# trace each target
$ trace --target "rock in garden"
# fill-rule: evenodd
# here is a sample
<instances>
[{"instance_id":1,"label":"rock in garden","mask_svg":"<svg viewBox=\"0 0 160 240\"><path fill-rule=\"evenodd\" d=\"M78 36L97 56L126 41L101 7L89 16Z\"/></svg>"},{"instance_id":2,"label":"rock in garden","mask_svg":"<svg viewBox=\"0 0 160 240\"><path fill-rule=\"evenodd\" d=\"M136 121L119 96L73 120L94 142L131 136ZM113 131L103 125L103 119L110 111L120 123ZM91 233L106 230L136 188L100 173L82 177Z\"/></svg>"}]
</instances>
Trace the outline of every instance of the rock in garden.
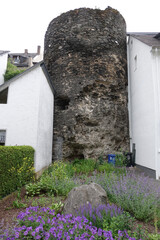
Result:
<instances>
[{"instance_id":1,"label":"rock in garden","mask_svg":"<svg viewBox=\"0 0 160 240\"><path fill-rule=\"evenodd\" d=\"M64 214L71 214L76 215L77 212L81 206L91 203L92 207L95 207L103 204L107 204L107 196L105 190L99 185L95 183L89 183L91 184L86 184L79 187L76 187L71 190L65 202L63 212L64 210Z\"/></svg>"}]
</instances>

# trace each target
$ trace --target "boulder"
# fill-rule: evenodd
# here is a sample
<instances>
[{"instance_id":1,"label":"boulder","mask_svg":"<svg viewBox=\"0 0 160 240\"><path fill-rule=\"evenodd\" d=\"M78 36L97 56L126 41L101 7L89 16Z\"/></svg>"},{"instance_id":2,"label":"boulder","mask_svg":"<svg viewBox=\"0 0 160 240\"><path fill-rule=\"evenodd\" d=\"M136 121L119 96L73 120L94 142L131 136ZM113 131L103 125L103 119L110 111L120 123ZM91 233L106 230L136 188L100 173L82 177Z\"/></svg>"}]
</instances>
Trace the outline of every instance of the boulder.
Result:
<instances>
[{"instance_id":1,"label":"boulder","mask_svg":"<svg viewBox=\"0 0 160 240\"><path fill-rule=\"evenodd\" d=\"M107 195L104 189L99 185L95 183L91 183L89 184L85 184L79 187L76 187L72 189L69 193L64 205L64 210L63 208L64 214L67 214L78 215L76 214L80 207L89 203L94 207L99 206L97 205L107 204Z\"/></svg>"}]
</instances>

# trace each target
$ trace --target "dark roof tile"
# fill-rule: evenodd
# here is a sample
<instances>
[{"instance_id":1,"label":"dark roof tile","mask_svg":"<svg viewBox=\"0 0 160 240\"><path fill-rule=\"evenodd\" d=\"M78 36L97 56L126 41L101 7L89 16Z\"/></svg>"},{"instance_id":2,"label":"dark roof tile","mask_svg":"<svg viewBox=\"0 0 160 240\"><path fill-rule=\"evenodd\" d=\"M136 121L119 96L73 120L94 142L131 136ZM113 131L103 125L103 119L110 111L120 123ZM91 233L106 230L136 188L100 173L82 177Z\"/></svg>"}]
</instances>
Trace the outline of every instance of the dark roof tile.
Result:
<instances>
[{"instance_id":1,"label":"dark roof tile","mask_svg":"<svg viewBox=\"0 0 160 240\"><path fill-rule=\"evenodd\" d=\"M137 39L146 44L149 46L154 47L160 47L160 39L158 38L154 38L157 36L158 36L159 33L128 33L128 35L132 36Z\"/></svg>"},{"instance_id":2,"label":"dark roof tile","mask_svg":"<svg viewBox=\"0 0 160 240\"><path fill-rule=\"evenodd\" d=\"M0 55L2 55L9 52L10 51L6 51L0 50Z\"/></svg>"}]
</instances>

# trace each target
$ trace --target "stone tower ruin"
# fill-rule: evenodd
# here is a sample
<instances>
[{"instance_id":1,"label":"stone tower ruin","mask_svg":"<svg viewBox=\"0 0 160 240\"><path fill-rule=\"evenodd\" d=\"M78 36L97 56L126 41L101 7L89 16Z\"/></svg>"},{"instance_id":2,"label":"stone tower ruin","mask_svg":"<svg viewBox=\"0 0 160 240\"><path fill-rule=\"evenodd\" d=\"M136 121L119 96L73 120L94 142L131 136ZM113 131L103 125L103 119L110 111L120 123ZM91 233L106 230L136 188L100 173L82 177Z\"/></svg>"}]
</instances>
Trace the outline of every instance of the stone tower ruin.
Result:
<instances>
[{"instance_id":1,"label":"stone tower ruin","mask_svg":"<svg viewBox=\"0 0 160 240\"><path fill-rule=\"evenodd\" d=\"M78 9L67 12L52 20L48 27L45 37L45 41L44 60L54 85L56 91L55 102L54 125L53 150L53 160L66 159L71 160L75 158L98 158L101 154L106 155L110 153L115 153L121 149L128 150L129 146L128 120L127 99L127 70L126 47L126 25L124 19L117 10L108 7L106 10L83 8Z\"/></svg>"}]
</instances>

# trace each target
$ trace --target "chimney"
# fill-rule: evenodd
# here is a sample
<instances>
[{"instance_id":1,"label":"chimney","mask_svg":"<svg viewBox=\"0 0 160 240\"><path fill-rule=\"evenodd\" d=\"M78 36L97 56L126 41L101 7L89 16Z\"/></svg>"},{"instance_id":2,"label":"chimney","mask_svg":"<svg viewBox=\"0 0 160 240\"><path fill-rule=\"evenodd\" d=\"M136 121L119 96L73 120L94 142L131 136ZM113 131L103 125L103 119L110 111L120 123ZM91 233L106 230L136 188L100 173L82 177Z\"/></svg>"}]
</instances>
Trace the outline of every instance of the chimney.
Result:
<instances>
[{"instance_id":1,"label":"chimney","mask_svg":"<svg viewBox=\"0 0 160 240\"><path fill-rule=\"evenodd\" d=\"M24 53L27 54L28 54L28 49L25 49Z\"/></svg>"},{"instance_id":2,"label":"chimney","mask_svg":"<svg viewBox=\"0 0 160 240\"><path fill-rule=\"evenodd\" d=\"M37 54L40 55L41 50L41 46L37 46Z\"/></svg>"}]
</instances>

